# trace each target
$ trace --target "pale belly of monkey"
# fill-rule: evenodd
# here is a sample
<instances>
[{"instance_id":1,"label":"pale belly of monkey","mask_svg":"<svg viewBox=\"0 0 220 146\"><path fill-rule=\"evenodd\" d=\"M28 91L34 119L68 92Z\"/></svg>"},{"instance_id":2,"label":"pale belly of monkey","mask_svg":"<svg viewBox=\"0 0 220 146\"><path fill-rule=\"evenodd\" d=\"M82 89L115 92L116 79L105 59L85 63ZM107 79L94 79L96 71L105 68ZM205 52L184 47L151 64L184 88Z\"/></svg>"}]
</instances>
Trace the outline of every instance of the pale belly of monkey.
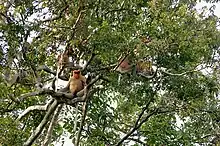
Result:
<instances>
[{"instance_id":1,"label":"pale belly of monkey","mask_svg":"<svg viewBox=\"0 0 220 146\"><path fill-rule=\"evenodd\" d=\"M83 82L80 80L74 80L70 85L69 89L70 87L70 92L74 94L75 94L80 91L84 88L83 86Z\"/></svg>"}]
</instances>

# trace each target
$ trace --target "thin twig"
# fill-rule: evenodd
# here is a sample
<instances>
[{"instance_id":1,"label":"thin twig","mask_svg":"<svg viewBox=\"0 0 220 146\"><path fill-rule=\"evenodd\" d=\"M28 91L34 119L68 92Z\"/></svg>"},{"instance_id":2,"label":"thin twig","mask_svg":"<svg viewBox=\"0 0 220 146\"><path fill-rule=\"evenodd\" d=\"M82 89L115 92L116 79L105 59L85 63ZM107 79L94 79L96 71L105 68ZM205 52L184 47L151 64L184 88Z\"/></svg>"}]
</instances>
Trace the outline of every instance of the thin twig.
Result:
<instances>
[{"instance_id":1,"label":"thin twig","mask_svg":"<svg viewBox=\"0 0 220 146\"><path fill-rule=\"evenodd\" d=\"M144 123L152 116L158 114L170 112L171 111L159 111L159 109L157 109L148 114L145 118L140 121L139 117L135 124L133 128L118 142L115 146L120 146L128 137L132 135L133 132L141 127L143 123ZM137 122L141 121L140 122L140 123Z\"/></svg>"},{"instance_id":2,"label":"thin twig","mask_svg":"<svg viewBox=\"0 0 220 146\"><path fill-rule=\"evenodd\" d=\"M86 12L84 11L80 11L75 23L73 26L73 30L75 30L78 23L83 12Z\"/></svg>"}]
</instances>

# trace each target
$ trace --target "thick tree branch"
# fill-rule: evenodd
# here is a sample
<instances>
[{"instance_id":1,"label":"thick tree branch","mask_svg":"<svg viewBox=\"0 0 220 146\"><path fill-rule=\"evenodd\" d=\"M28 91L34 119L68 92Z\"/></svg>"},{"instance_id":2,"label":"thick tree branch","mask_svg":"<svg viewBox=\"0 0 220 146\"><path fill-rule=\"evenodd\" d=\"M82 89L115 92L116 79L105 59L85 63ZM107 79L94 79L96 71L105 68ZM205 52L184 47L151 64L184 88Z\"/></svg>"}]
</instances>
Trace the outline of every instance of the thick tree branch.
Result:
<instances>
[{"instance_id":1,"label":"thick tree branch","mask_svg":"<svg viewBox=\"0 0 220 146\"><path fill-rule=\"evenodd\" d=\"M50 122L50 124L45 138L44 142L42 146L48 146L50 144L53 130L57 122L58 118L59 115L62 109L63 105L64 104L60 104L56 110Z\"/></svg>"},{"instance_id":2,"label":"thick tree branch","mask_svg":"<svg viewBox=\"0 0 220 146\"><path fill-rule=\"evenodd\" d=\"M55 77L56 75L56 71L53 71L45 65L40 66L37 70L39 71L43 70L48 73L53 74ZM61 79L67 81L68 81L68 78L67 78L63 76L60 75L58 76L60 80Z\"/></svg>"},{"instance_id":3,"label":"thick tree branch","mask_svg":"<svg viewBox=\"0 0 220 146\"><path fill-rule=\"evenodd\" d=\"M97 75L99 76L95 76L97 77L93 79L92 80L84 89L77 93L76 97L72 97L74 96L70 93L63 92L69 89L67 88L69 87L66 87L62 89L57 92L53 91L55 90L47 89L42 89L38 91L33 92L24 94L17 98L17 100L21 102L22 101L27 98L33 96L42 95L46 95L46 94L50 95L54 98L58 100L59 102L64 103L71 105L73 105L77 102L84 102L85 100L85 94L84 96L85 91L90 89L92 85L96 83L100 78L101 80L101 75Z\"/></svg>"},{"instance_id":4,"label":"thick tree branch","mask_svg":"<svg viewBox=\"0 0 220 146\"><path fill-rule=\"evenodd\" d=\"M33 143L38 137L43 130L43 129L47 123L49 121L50 117L55 110L57 108L58 104L57 100L54 100L54 101L51 106L50 106L48 111L41 122L38 126L34 131L27 141L24 143L24 146L31 146Z\"/></svg>"},{"instance_id":5,"label":"thick tree branch","mask_svg":"<svg viewBox=\"0 0 220 146\"><path fill-rule=\"evenodd\" d=\"M20 101L20 102L27 98L33 96L44 95L48 94L46 95L50 95L57 99L63 98L72 99L73 97L74 96L70 93L62 92L57 91L59 92L55 92L54 90L48 89L41 89L41 90L29 93L24 94L19 97L18 96L18 101ZM78 91L77 96L82 96L83 92L83 90L79 92Z\"/></svg>"},{"instance_id":6,"label":"thick tree branch","mask_svg":"<svg viewBox=\"0 0 220 146\"><path fill-rule=\"evenodd\" d=\"M45 105L36 105L28 107L24 112L20 115L19 116L16 120L18 121L22 119L25 115L32 111L37 110L46 111L47 110L49 105L53 102L53 99L52 99Z\"/></svg>"},{"instance_id":7,"label":"thick tree branch","mask_svg":"<svg viewBox=\"0 0 220 146\"><path fill-rule=\"evenodd\" d=\"M88 90L86 90L84 97L85 95L85 102L83 103L82 112L81 120L80 125L79 131L78 131L75 143L75 146L79 146L79 144L81 133L83 129L83 126L85 121L88 105L87 101L88 103L88 95L87 97L88 93Z\"/></svg>"},{"instance_id":8,"label":"thick tree branch","mask_svg":"<svg viewBox=\"0 0 220 146\"><path fill-rule=\"evenodd\" d=\"M32 96L43 95L47 93L45 92L50 92L48 91L50 90L48 89L42 90L41 90L29 93L27 93L23 94L16 99L17 100L20 102L21 102L25 99ZM44 90L48 90L46 91ZM51 91L52 93L52 90Z\"/></svg>"},{"instance_id":9,"label":"thick tree branch","mask_svg":"<svg viewBox=\"0 0 220 146\"><path fill-rule=\"evenodd\" d=\"M39 90L34 92L28 93L23 94L16 99L20 102L21 102L25 99L29 97L41 95L47 95L45 94L51 95L55 95L60 96L58 95L63 96L61 95L64 93L60 92L55 93L53 90L47 89L41 89Z\"/></svg>"},{"instance_id":10,"label":"thick tree branch","mask_svg":"<svg viewBox=\"0 0 220 146\"><path fill-rule=\"evenodd\" d=\"M87 89L88 91L94 83L95 84L101 77L101 75L99 75L95 78L86 86L85 87L83 90L79 92L77 93L77 97L73 99L68 102L64 102L71 105L73 105L78 102L85 102L87 94L85 94L84 93L86 93L87 93ZM82 95L83 95L84 96L80 96ZM82 92L83 94L81 93Z\"/></svg>"}]
</instances>

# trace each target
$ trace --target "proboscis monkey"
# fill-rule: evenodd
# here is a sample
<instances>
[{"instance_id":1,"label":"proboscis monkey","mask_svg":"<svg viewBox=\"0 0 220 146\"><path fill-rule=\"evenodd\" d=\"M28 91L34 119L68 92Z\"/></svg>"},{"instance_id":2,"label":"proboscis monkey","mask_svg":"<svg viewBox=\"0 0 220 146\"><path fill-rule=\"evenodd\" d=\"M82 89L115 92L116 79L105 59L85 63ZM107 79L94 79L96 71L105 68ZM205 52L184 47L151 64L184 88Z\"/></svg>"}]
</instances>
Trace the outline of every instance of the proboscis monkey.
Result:
<instances>
[{"instance_id":1,"label":"proboscis monkey","mask_svg":"<svg viewBox=\"0 0 220 146\"><path fill-rule=\"evenodd\" d=\"M142 43L147 44L151 42L151 38L148 36L143 36L145 37L140 37Z\"/></svg>"},{"instance_id":2,"label":"proboscis monkey","mask_svg":"<svg viewBox=\"0 0 220 146\"><path fill-rule=\"evenodd\" d=\"M74 69L73 74L69 81L69 90L72 94L74 98L75 97L77 93L78 92L84 89L84 87L86 84L86 79L85 77L81 75L81 71L79 70L75 70ZM78 101L75 106L76 106L76 113L74 125L73 129L75 133L76 131L77 123L78 115L77 117L78 113L78 103L79 105Z\"/></svg>"},{"instance_id":3,"label":"proboscis monkey","mask_svg":"<svg viewBox=\"0 0 220 146\"><path fill-rule=\"evenodd\" d=\"M76 96L77 92L78 92L84 89L84 87L86 84L86 79L85 77L81 75L81 71L79 70L75 70L74 69L73 74L69 81L69 88L70 92L74 95L72 96Z\"/></svg>"},{"instance_id":4,"label":"proboscis monkey","mask_svg":"<svg viewBox=\"0 0 220 146\"><path fill-rule=\"evenodd\" d=\"M69 59L68 52L66 51L63 53L58 55L58 59L57 57L58 63L58 68L61 69L63 69L61 68L69 63Z\"/></svg>"},{"instance_id":5,"label":"proboscis monkey","mask_svg":"<svg viewBox=\"0 0 220 146\"><path fill-rule=\"evenodd\" d=\"M137 73L142 73L150 75L154 72L152 66L152 62L148 60L147 61L143 60L139 60L136 65L136 69Z\"/></svg>"},{"instance_id":6,"label":"proboscis monkey","mask_svg":"<svg viewBox=\"0 0 220 146\"><path fill-rule=\"evenodd\" d=\"M116 71L121 72L119 73L124 73L131 72L133 67L133 65L131 65L129 60L127 55L125 58L121 58L119 61L119 64L117 68L116 67Z\"/></svg>"}]
</instances>

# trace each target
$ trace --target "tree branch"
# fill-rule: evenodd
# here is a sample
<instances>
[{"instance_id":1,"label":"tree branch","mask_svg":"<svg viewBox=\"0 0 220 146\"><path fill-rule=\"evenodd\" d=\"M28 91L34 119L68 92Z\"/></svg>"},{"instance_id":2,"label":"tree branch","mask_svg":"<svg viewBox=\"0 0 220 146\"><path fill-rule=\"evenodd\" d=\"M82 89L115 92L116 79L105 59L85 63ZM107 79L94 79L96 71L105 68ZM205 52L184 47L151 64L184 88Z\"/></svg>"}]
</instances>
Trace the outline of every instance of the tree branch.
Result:
<instances>
[{"instance_id":1,"label":"tree branch","mask_svg":"<svg viewBox=\"0 0 220 146\"><path fill-rule=\"evenodd\" d=\"M154 79L152 78L156 77L158 69L158 67L155 72L154 71L153 75L149 76L147 76L143 73L136 73L139 75L147 79Z\"/></svg>"},{"instance_id":2,"label":"tree branch","mask_svg":"<svg viewBox=\"0 0 220 146\"><path fill-rule=\"evenodd\" d=\"M53 71L45 65L40 66L37 70L39 71L43 70L48 73L53 74L55 77L56 75L56 71ZM59 75L58 78L63 80L68 81L68 78L67 78L63 76Z\"/></svg>"},{"instance_id":3,"label":"tree branch","mask_svg":"<svg viewBox=\"0 0 220 146\"><path fill-rule=\"evenodd\" d=\"M73 99L68 102L65 103L72 105L73 105L78 102L85 102L87 96L87 90L89 90L93 84L95 84L101 77L101 75L99 75L95 78L86 86L85 87L84 89L77 93L77 97ZM81 93L82 91L83 93L83 94ZM85 92L86 94L84 94ZM81 96L82 95L84 96Z\"/></svg>"},{"instance_id":4,"label":"tree branch","mask_svg":"<svg viewBox=\"0 0 220 146\"><path fill-rule=\"evenodd\" d=\"M88 69L89 71L94 72L105 70L110 70L110 69L115 67L116 69L117 64L112 64L110 65L98 68L90 69ZM114 70L114 69L113 68L113 70Z\"/></svg>"},{"instance_id":5,"label":"tree branch","mask_svg":"<svg viewBox=\"0 0 220 146\"><path fill-rule=\"evenodd\" d=\"M85 94L84 96L85 91L90 89L92 85L96 83L99 79L101 79L102 76L101 75L97 75L99 76L95 76L97 77L93 79L92 80L84 89L77 93L76 97L72 97L74 96L70 93L63 92L69 89L67 88L69 87L66 87L62 89L57 92L53 91L55 90L47 89L43 89L33 92L24 94L17 98L18 101L20 102L24 100L25 98L33 96L42 95L46 95L46 94L50 95L54 98L58 100L59 102L64 103L71 105L73 105L77 102L84 102L85 100Z\"/></svg>"},{"instance_id":6,"label":"tree branch","mask_svg":"<svg viewBox=\"0 0 220 146\"><path fill-rule=\"evenodd\" d=\"M79 22L81 16L84 11L80 11L75 23L73 26L73 30L75 30L77 25Z\"/></svg>"},{"instance_id":7,"label":"tree branch","mask_svg":"<svg viewBox=\"0 0 220 146\"><path fill-rule=\"evenodd\" d=\"M88 95L87 97L88 93L88 90L86 90L85 95L85 99L86 97L84 104L83 102L82 113L80 125L79 131L78 131L75 143L75 146L79 146L79 144L81 133L83 129L83 127L85 120L87 112L88 106L87 101L88 103Z\"/></svg>"},{"instance_id":8,"label":"tree branch","mask_svg":"<svg viewBox=\"0 0 220 146\"><path fill-rule=\"evenodd\" d=\"M82 72L87 69L88 66L91 62L95 56L97 54L93 53L92 54L91 56L85 65L82 70Z\"/></svg>"},{"instance_id":9,"label":"tree branch","mask_svg":"<svg viewBox=\"0 0 220 146\"><path fill-rule=\"evenodd\" d=\"M54 100L54 101L51 106L50 106L48 111L41 122L29 138L24 144L24 146L31 146L33 143L38 137L43 130L43 129L47 123L49 121L50 117L55 110L57 108L58 104L57 100Z\"/></svg>"},{"instance_id":10,"label":"tree branch","mask_svg":"<svg viewBox=\"0 0 220 146\"><path fill-rule=\"evenodd\" d=\"M171 111L159 111L159 109L157 109L155 110L150 113L143 119L141 121L140 120L140 118L138 118L136 122L135 123L134 127L116 144L116 146L120 146L128 137L132 135L133 132L141 127L143 123L145 123L150 117L154 115L159 114L170 112ZM144 111L142 111L141 114L138 116L141 117L139 116L144 113L142 113ZM141 122L139 124L139 121Z\"/></svg>"},{"instance_id":11,"label":"tree branch","mask_svg":"<svg viewBox=\"0 0 220 146\"><path fill-rule=\"evenodd\" d=\"M28 107L24 112L20 115L19 116L16 120L18 121L22 119L25 115L32 111L37 110L46 111L51 103L53 102L53 99L52 99L45 105L36 105Z\"/></svg>"},{"instance_id":12,"label":"tree branch","mask_svg":"<svg viewBox=\"0 0 220 146\"><path fill-rule=\"evenodd\" d=\"M66 5L61 11L59 15L52 18L44 19L46 20L40 21L43 23L51 21L57 20L61 18L62 18L62 14L69 6L70 5Z\"/></svg>"},{"instance_id":13,"label":"tree branch","mask_svg":"<svg viewBox=\"0 0 220 146\"><path fill-rule=\"evenodd\" d=\"M50 144L53 130L55 126L58 119L58 117L62 109L63 105L64 104L60 104L56 110L50 122L49 128L48 129L44 142L42 146L48 146Z\"/></svg>"},{"instance_id":14,"label":"tree branch","mask_svg":"<svg viewBox=\"0 0 220 146\"><path fill-rule=\"evenodd\" d=\"M128 138L128 140L131 140L141 144L144 146L147 146L147 144L139 139L132 138Z\"/></svg>"},{"instance_id":15,"label":"tree branch","mask_svg":"<svg viewBox=\"0 0 220 146\"><path fill-rule=\"evenodd\" d=\"M116 71L116 70L122 63L128 56L129 54L129 52L124 55L124 56L116 66L113 70Z\"/></svg>"},{"instance_id":16,"label":"tree branch","mask_svg":"<svg viewBox=\"0 0 220 146\"><path fill-rule=\"evenodd\" d=\"M42 70L55 76L56 76L56 71L53 71L45 65L43 65L37 68L39 69L36 70L41 71ZM76 65L72 62L70 62L64 66L63 69L66 68L70 68L74 70L76 69L80 69L84 68L78 65ZM58 78L62 80L68 81L69 79L67 77L59 75L61 74L59 72Z\"/></svg>"},{"instance_id":17,"label":"tree branch","mask_svg":"<svg viewBox=\"0 0 220 146\"><path fill-rule=\"evenodd\" d=\"M185 74L196 72L200 70L194 70L188 71L178 74L170 73L166 71L164 70L166 69L160 69L160 71L168 75L175 76L180 76L187 75Z\"/></svg>"}]
</instances>

